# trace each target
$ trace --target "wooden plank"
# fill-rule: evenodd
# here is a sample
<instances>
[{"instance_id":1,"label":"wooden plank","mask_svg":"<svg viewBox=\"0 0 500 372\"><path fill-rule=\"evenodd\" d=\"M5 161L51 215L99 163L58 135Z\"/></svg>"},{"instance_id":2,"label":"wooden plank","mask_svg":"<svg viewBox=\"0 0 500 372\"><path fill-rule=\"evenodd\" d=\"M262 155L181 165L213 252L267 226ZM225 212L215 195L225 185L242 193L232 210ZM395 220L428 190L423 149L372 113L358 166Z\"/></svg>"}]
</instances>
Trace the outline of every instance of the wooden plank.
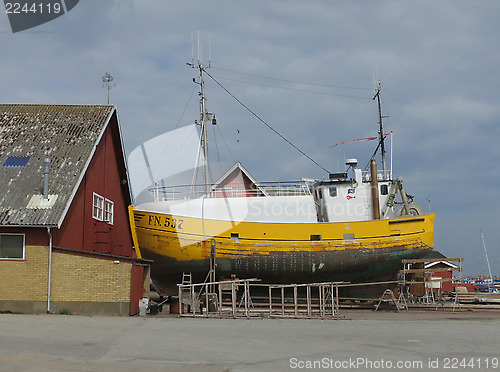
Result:
<instances>
[{"instance_id":1,"label":"wooden plank","mask_svg":"<svg viewBox=\"0 0 500 372\"><path fill-rule=\"evenodd\" d=\"M418 273L422 274L423 273L444 272L451 271L461 271L461 269L459 268L429 268L427 269L414 269L400 270L400 273L411 274Z\"/></svg>"},{"instance_id":2,"label":"wooden plank","mask_svg":"<svg viewBox=\"0 0 500 372\"><path fill-rule=\"evenodd\" d=\"M399 283L401 281L395 280L391 280L393 281L372 282L360 283L354 283L342 284L336 285L339 287L360 287L374 285L391 284L395 283ZM328 284L330 283L326 283L324 284ZM335 284L335 282L332 283ZM346 283L348 282L343 282Z\"/></svg>"},{"instance_id":3,"label":"wooden plank","mask_svg":"<svg viewBox=\"0 0 500 372\"><path fill-rule=\"evenodd\" d=\"M423 258L421 259L403 259L402 262L404 264L418 263L437 262L441 261L446 262L456 261L459 262L463 262L464 258L446 258L428 259Z\"/></svg>"},{"instance_id":4,"label":"wooden plank","mask_svg":"<svg viewBox=\"0 0 500 372\"><path fill-rule=\"evenodd\" d=\"M437 279L429 277L425 277L424 279L426 280L422 281L408 281L404 282L405 285L418 284L430 283L449 282L454 280L452 278L442 279Z\"/></svg>"}]
</instances>

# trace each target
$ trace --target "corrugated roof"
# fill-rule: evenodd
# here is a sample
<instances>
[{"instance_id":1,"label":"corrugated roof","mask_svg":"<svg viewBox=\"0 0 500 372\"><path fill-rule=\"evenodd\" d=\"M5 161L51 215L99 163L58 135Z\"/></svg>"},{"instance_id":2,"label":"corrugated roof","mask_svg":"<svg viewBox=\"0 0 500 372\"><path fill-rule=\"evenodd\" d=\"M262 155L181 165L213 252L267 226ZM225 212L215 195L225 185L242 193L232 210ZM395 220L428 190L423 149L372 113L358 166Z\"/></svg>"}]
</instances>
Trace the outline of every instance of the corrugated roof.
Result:
<instances>
[{"instance_id":1,"label":"corrugated roof","mask_svg":"<svg viewBox=\"0 0 500 372\"><path fill-rule=\"evenodd\" d=\"M24 167L0 167L0 226L57 226L85 169L90 157L115 109L114 105L50 105L28 104L0 104L0 165L9 157L30 157ZM57 194L57 198L50 208L33 208L33 202L28 209L28 204L34 195L43 195L44 158L50 158L49 193L51 197Z\"/></svg>"}]
</instances>

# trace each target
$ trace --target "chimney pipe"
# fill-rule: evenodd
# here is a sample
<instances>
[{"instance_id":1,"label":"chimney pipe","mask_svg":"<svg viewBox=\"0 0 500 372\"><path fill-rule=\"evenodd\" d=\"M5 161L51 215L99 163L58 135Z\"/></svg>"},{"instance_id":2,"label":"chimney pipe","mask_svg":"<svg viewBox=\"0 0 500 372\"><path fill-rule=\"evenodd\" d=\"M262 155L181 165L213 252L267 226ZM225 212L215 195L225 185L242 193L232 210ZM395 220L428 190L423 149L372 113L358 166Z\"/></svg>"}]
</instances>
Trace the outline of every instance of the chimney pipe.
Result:
<instances>
[{"instance_id":1,"label":"chimney pipe","mask_svg":"<svg viewBox=\"0 0 500 372\"><path fill-rule=\"evenodd\" d=\"M377 166L376 162L373 158L370 165L371 169L371 187L372 201L373 215L373 219L380 219L380 213L378 187L377 170Z\"/></svg>"},{"instance_id":2,"label":"chimney pipe","mask_svg":"<svg viewBox=\"0 0 500 372\"><path fill-rule=\"evenodd\" d=\"M51 162L49 158L45 158L44 161L44 180L43 197L44 199L48 199L48 188L49 176L49 172L50 164Z\"/></svg>"}]
</instances>

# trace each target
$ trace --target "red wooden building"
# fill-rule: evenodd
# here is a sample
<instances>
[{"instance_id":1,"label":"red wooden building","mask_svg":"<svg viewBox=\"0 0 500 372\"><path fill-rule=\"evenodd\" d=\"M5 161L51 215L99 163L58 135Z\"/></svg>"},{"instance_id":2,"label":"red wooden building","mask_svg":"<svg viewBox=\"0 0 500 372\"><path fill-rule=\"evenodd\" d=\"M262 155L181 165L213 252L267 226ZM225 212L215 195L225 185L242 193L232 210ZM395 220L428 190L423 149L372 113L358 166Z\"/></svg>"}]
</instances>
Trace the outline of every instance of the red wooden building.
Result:
<instances>
[{"instance_id":1,"label":"red wooden building","mask_svg":"<svg viewBox=\"0 0 500 372\"><path fill-rule=\"evenodd\" d=\"M453 293L455 285L452 280L454 271L460 271L460 267L448 260L446 256L437 251L433 251L424 257L433 261L426 262L423 268L429 271L425 273L426 279L426 286L434 292L439 290L450 293Z\"/></svg>"},{"instance_id":2,"label":"red wooden building","mask_svg":"<svg viewBox=\"0 0 500 372\"><path fill-rule=\"evenodd\" d=\"M0 272L3 284L0 290L0 310L27 312L58 312L132 314L139 312L139 301L149 293L149 266L134 247L129 222L128 209L131 199L124 152L116 108L111 105L52 105L2 104L0 108Z\"/></svg>"},{"instance_id":3,"label":"red wooden building","mask_svg":"<svg viewBox=\"0 0 500 372\"><path fill-rule=\"evenodd\" d=\"M266 192L259 184L241 164L242 163L237 162L212 186L212 191L213 197L221 198L236 197L246 197L265 196Z\"/></svg>"}]
</instances>

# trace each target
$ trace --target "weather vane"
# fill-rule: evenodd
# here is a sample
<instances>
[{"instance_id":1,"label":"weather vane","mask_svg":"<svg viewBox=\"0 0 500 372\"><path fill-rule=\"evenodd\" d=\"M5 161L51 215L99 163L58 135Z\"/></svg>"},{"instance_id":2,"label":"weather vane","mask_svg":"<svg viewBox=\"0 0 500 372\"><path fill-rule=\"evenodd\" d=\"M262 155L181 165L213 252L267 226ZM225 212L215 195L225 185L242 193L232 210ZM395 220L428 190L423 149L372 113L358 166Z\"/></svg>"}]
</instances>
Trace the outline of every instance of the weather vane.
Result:
<instances>
[{"instance_id":1,"label":"weather vane","mask_svg":"<svg viewBox=\"0 0 500 372\"><path fill-rule=\"evenodd\" d=\"M111 82L115 79L114 78L110 73L106 72L102 79L103 83L102 87L107 87L108 94L108 98L107 102L109 105L110 101L110 92L111 88L116 86L117 85Z\"/></svg>"}]
</instances>

